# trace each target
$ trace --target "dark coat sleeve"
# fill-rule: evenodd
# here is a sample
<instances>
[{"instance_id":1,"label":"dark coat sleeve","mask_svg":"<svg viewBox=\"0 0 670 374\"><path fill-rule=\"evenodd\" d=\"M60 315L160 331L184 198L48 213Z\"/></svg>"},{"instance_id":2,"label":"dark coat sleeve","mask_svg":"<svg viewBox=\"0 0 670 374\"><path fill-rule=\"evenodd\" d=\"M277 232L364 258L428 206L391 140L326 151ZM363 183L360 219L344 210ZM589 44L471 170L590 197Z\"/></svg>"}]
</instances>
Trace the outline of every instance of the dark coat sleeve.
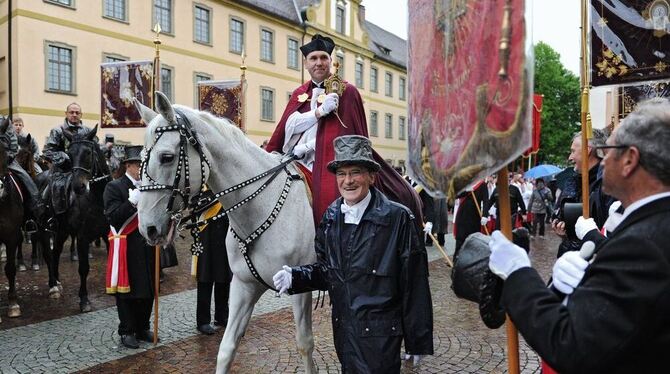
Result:
<instances>
[{"instance_id":1,"label":"dark coat sleeve","mask_svg":"<svg viewBox=\"0 0 670 374\"><path fill-rule=\"evenodd\" d=\"M328 287L328 283L326 278L327 266L327 250L325 236L325 231L326 221L324 217L321 222L316 232L315 249L317 256L317 262L308 265L304 265L292 268L292 287L289 291L289 294L294 294L317 290L327 291Z\"/></svg>"},{"instance_id":2,"label":"dark coat sleeve","mask_svg":"<svg viewBox=\"0 0 670 374\"><path fill-rule=\"evenodd\" d=\"M527 342L552 368L561 373L581 373L608 372L613 366L632 358L656 331L663 328L663 319L667 313L667 302L670 279L667 261L662 252L662 248L651 237L629 236L609 239L600 250L596 259L589 267L582 283L575 290L566 306L562 306L562 299L549 290L534 269L526 268L513 272L504 283L502 299L503 305Z\"/></svg>"},{"instance_id":3,"label":"dark coat sleeve","mask_svg":"<svg viewBox=\"0 0 670 374\"><path fill-rule=\"evenodd\" d=\"M128 200L128 194L127 189L123 190L124 185L121 179L108 183L103 193L104 209L104 213L109 223L117 229L121 227L125 221L137 211Z\"/></svg>"},{"instance_id":4,"label":"dark coat sleeve","mask_svg":"<svg viewBox=\"0 0 670 374\"><path fill-rule=\"evenodd\" d=\"M401 294L403 295L402 308L405 349L408 354L421 355L433 354L433 323L432 302L428 280L428 265L426 251L416 230L417 224L408 221L401 233L403 239L398 243L405 243L400 250L401 275L400 280Z\"/></svg>"}]
</instances>

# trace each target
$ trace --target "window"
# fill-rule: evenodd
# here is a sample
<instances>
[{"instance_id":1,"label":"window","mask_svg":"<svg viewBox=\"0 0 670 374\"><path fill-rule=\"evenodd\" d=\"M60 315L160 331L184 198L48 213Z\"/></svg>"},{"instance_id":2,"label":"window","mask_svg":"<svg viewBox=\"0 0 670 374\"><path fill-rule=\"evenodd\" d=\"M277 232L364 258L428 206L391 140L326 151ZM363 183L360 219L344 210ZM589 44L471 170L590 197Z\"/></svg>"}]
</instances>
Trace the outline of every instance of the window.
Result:
<instances>
[{"instance_id":1,"label":"window","mask_svg":"<svg viewBox=\"0 0 670 374\"><path fill-rule=\"evenodd\" d=\"M386 113L385 116L385 137L388 138L392 138L392 115L388 113Z\"/></svg>"},{"instance_id":2,"label":"window","mask_svg":"<svg viewBox=\"0 0 670 374\"><path fill-rule=\"evenodd\" d=\"M172 34L172 0L154 0L154 24L159 23L161 27L163 33Z\"/></svg>"},{"instance_id":3,"label":"window","mask_svg":"<svg viewBox=\"0 0 670 374\"><path fill-rule=\"evenodd\" d=\"M355 69L355 83L356 87L361 88L363 88L363 63L361 62L356 62Z\"/></svg>"},{"instance_id":4,"label":"window","mask_svg":"<svg viewBox=\"0 0 670 374\"><path fill-rule=\"evenodd\" d=\"M194 86L195 90L194 95L194 108L199 108L200 103L199 102L199 88L197 83L203 81L211 80L213 77L212 75L204 73L200 73L196 72L195 74L194 72Z\"/></svg>"},{"instance_id":5,"label":"window","mask_svg":"<svg viewBox=\"0 0 670 374\"><path fill-rule=\"evenodd\" d=\"M46 89L50 91L66 93L74 93L74 49L63 45L52 43L47 44L47 84Z\"/></svg>"},{"instance_id":6,"label":"window","mask_svg":"<svg viewBox=\"0 0 670 374\"><path fill-rule=\"evenodd\" d=\"M343 7L338 5L336 8L336 30L338 33L345 34L345 21L346 23L345 8Z\"/></svg>"},{"instance_id":7,"label":"window","mask_svg":"<svg viewBox=\"0 0 670 374\"><path fill-rule=\"evenodd\" d=\"M390 97L394 96L392 94L392 86L393 80L392 73L388 72L386 72L385 77L385 95Z\"/></svg>"},{"instance_id":8,"label":"window","mask_svg":"<svg viewBox=\"0 0 670 374\"><path fill-rule=\"evenodd\" d=\"M340 52L336 56L336 61L337 61L339 65L338 70L338 76L342 79L344 79L344 71L345 67L344 64L345 60L344 58L344 54Z\"/></svg>"},{"instance_id":9,"label":"window","mask_svg":"<svg viewBox=\"0 0 670 374\"><path fill-rule=\"evenodd\" d=\"M194 5L194 40L197 42L207 44L211 44L211 36L210 27L211 23L210 18L210 9L200 5Z\"/></svg>"},{"instance_id":10,"label":"window","mask_svg":"<svg viewBox=\"0 0 670 374\"><path fill-rule=\"evenodd\" d=\"M165 94L172 103L173 101L173 97L172 93L173 87L173 78L172 74L173 72L172 68L168 67L161 67L161 73L160 80L161 92Z\"/></svg>"},{"instance_id":11,"label":"window","mask_svg":"<svg viewBox=\"0 0 670 374\"><path fill-rule=\"evenodd\" d=\"M74 0L44 0L45 2L52 3L69 7L73 7L74 6L73 3Z\"/></svg>"},{"instance_id":12,"label":"window","mask_svg":"<svg viewBox=\"0 0 670 374\"><path fill-rule=\"evenodd\" d=\"M267 29L261 29L261 61L274 62L273 40L274 36L273 32Z\"/></svg>"},{"instance_id":13,"label":"window","mask_svg":"<svg viewBox=\"0 0 670 374\"><path fill-rule=\"evenodd\" d=\"M299 69L299 44L298 40L292 38L288 38L288 49L287 64L289 68L295 69Z\"/></svg>"},{"instance_id":14,"label":"window","mask_svg":"<svg viewBox=\"0 0 670 374\"><path fill-rule=\"evenodd\" d=\"M229 49L231 53L241 54L243 50L244 44L244 25L243 21L237 19L231 18L230 21L230 32Z\"/></svg>"},{"instance_id":15,"label":"window","mask_svg":"<svg viewBox=\"0 0 670 374\"><path fill-rule=\"evenodd\" d=\"M406 99L406 78L402 77L400 77L399 80L399 99L403 101Z\"/></svg>"},{"instance_id":16,"label":"window","mask_svg":"<svg viewBox=\"0 0 670 374\"><path fill-rule=\"evenodd\" d=\"M114 54L104 54L103 61L105 63L114 62L118 62L127 61L130 60L126 57L120 55Z\"/></svg>"},{"instance_id":17,"label":"window","mask_svg":"<svg viewBox=\"0 0 670 374\"><path fill-rule=\"evenodd\" d=\"M370 90L373 92L378 92L378 71L376 67L371 67L370 70Z\"/></svg>"},{"instance_id":18,"label":"window","mask_svg":"<svg viewBox=\"0 0 670 374\"><path fill-rule=\"evenodd\" d=\"M266 121L274 121L274 90L267 88L261 88L261 120Z\"/></svg>"},{"instance_id":19,"label":"window","mask_svg":"<svg viewBox=\"0 0 670 374\"><path fill-rule=\"evenodd\" d=\"M405 129L406 123L406 118L401 116L400 115L398 122L398 127L399 139L402 140L406 140L406 127Z\"/></svg>"},{"instance_id":20,"label":"window","mask_svg":"<svg viewBox=\"0 0 670 374\"><path fill-rule=\"evenodd\" d=\"M104 0L104 17L111 18L116 20L127 21L126 10L126 0Z\"/></svg>"},{"instance_id":21,"label":"window","mask_svg":"<svg viewBox=\"0 0 670 374\"><path fill-rule=\"evenodd\" d=\"M370 136L378 137L378 113L375 111L371 111L370 114L370 129L369 127L370 132Z\"/></svg>"}]
</instances>

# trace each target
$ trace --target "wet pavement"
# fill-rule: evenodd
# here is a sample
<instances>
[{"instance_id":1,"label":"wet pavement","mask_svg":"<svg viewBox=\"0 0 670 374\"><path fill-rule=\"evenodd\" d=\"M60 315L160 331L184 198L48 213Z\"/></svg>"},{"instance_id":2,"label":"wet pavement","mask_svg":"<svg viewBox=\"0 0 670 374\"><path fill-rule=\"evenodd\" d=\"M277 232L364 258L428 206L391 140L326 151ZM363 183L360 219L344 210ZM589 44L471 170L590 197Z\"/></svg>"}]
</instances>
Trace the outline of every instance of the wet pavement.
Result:
<instances>
[{"instance_id":1,"label":"wet pavement","mask_svg":"<svg viewBox=\"0 0 670 374\"><path fill-rule=\"evenodd\" d=\"M161 287L159 335L162 341L157 347L146 343L138 351L121 348L116 331L117 321L113 298L104 294L105 248L94 248L89 279L89 290L94 309L91 313L79 314L77 295L79 280L75 263L69 261L69 251L63 254L61 272L66 292L60 300L48 299L46 267L36 273L30 270L18 274L18 290L23 316L12 319L6 317L7 306L6 291L0 293L0 311L3 317L0 326L0 373L57 372L118 373L213 372L219 343L223 334L223 329L211 336L199 335L195 329L195 283L188 274L190 262L187 240L179 240L177 245L180 265L166 270L167 278ZM403 367L403 373L504 373L507 367L504 328L489 331L480 320L477 306L473 303L456 298L450 288L450 270L435 248L430 248L430 279L434 308L434 332L435 354L427 358L415 369L410 363ZM294 341L294 327L289 297L276 298L268 291L259 302L235 358L232 373L279 373L304 371ZM339 373L340 369L333 344L328 301L314 313L315 362L320 373ZM532 239L532 263L546 279L555 258L558 238L549 233L547 238ZM521 341L520 360L523 373L539 373L539 358ZM0 290L6 290L6 278L0 277ZM453 250L453 241L450 236L446 248ZM29 252L26 246L23 253L29 258Z\"/></svg>"}]
</instances>

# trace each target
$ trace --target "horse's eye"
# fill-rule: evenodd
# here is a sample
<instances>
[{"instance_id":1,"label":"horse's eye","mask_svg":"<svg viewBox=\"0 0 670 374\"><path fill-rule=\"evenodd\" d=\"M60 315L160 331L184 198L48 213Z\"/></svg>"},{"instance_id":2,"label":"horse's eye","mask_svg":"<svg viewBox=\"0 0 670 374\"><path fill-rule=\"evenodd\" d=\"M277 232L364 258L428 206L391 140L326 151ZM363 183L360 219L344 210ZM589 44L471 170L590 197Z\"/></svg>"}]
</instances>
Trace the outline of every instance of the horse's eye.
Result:
<instances>
[{"instance_id":1,"label":"horse's eye","mask_svg":"<svg viewBox=\"0 0 670 374\"><path fill-rule=\"evenodd\" d=\"M169 163L173 161L175 156L172 154L161 154L160 157L160 162L161 164L165 164Z\"/></svg>"}]
</instances>

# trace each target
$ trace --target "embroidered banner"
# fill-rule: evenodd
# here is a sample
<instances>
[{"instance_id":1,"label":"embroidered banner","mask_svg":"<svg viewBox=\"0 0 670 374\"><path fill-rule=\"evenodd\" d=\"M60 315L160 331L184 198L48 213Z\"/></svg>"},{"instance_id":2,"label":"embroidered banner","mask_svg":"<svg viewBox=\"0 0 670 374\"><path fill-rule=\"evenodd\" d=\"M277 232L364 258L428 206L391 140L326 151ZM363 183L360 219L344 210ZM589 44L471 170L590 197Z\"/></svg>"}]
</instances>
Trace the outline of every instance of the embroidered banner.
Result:
<instances>
[{"instance_id":1,"label":"embroidered banner","mask_svg":"<svg viewBox=\"0 0 670 374\"><path fill-rule=\"evenodd\" d=\"M532 154L536 154L540 150L541 136L541 117L543 102L543 95L539 94L534 94L533 97L532 127L532 137L531 135L532 142L531 147L524 153L524 157L527 157Z\"/></svg>"},{"instance_id":2,"label":"embroidered banner","mask_svg":"<svg viewBox=\"0 0 670 374\"><path fill-rule=\"evenodd\" d=\"M132 101L134 97L147 107L152 108L151 82L153 65L151 61L122 61L124 62L101 63L101 128L125 128L142 127L146 125L142 120Z\"/></svg>"},{"instance_id":3,"label":"embroidered banner","mask_svg":"<svg viewBox=\"0 0 670 374\"><path fill-rule=\"evenodd\" d=\"M619 87L619 102L618 106L619 112L619 117L621 120L634 110L637 104L646 100L657 97L670 98L670 85L668 81L662 81L653 83L638 85Z\"/></svg>"},{"instance_id":4,"label":"embroidered banner","mask_svg":"<svg viewBox=\"0 0 670 374\"><path fill-rule=\"evenodd\" d=\"M526 38L525 2L521 0L415 0L409 10L409 164L411 177L420 183L433 195L453 197L458 191L500 169L519 156L531 146L531 108L532 60L526 57L531 48Z\"/></svg>"},{"instance_id":5,"label":"embroidered banner","mask_svg":"<svg viewBox=\"0 0 670 374\"><path fill-rule=\"evenodd\" d=\"M199 109L203 111L207 111L216 116L229 119L236 124L239 128L244 129L244 118L243 114L244 96L244 83L240 80L221 80L217 81L212 80L197 82Z\"/></svg>"},{"instance_id":6,"label":"embroidered banner","mask_svg":"<svg viewBox=\"0 0 670 374\"><path fill-rule=\"evenodd\" d=\"M594 86L629 83L670 78L670 8L670 0L649 0L645 1L625 0L590 0L591 24L591 82Z\"/></svg>"}]
</instances>

